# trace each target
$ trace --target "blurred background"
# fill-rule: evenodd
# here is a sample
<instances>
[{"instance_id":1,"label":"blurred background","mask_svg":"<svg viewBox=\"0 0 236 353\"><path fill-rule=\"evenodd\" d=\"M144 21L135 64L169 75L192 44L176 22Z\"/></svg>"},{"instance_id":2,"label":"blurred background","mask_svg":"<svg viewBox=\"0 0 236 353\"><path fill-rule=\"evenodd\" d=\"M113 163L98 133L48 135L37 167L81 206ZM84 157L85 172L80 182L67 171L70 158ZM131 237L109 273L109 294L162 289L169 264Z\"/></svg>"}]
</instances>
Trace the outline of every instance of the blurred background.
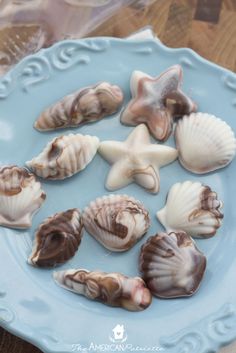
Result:
<instances>
[{"instance_id":1,"label":"blurred background","mask_svg":"<svg viewBox=\"0 0 236 353\"><path fill-rule=\"evenodd\" d=\"M80 38L90 36L106 36L125 37L145 26L151 26L155 34L167 45L171 47L191 47L206 58L232 70L236 72L236 0L0 0L0 74L2 74L26 55L37 51L43 47L47 47L60 40L71 38Z\"/></svg>"}]
</instances>

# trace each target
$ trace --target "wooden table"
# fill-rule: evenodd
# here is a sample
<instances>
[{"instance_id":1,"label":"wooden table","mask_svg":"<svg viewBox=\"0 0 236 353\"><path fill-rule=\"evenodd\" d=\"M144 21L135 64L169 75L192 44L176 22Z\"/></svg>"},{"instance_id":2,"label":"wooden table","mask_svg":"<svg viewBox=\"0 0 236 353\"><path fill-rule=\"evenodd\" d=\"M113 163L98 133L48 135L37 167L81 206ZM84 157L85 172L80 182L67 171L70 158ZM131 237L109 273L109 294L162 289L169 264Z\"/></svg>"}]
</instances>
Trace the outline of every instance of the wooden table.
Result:
<instances>
[{"instance_id":1,"label":"wooden table","mask_svg":"<svg viewBox=\"0 0 236 353\"><path fill-rule=\"evenodd\" d=\"M152 5L145 9L140 9L140 7L130 7L120 11L113 17L91 34L95 36L104 35L119 37L124 37L144 26L148 25L152 25L155 32L160 39L167 45L171 47L190 47L206 58L212 61L236 72L236 0L157 0ZM0 328L0 353L40 353L40 350L18 338L8 333L4 330ZM236 346L231 350L222 349L220 353L232 352L236 353Z\"/></svg>"}]
</instances>

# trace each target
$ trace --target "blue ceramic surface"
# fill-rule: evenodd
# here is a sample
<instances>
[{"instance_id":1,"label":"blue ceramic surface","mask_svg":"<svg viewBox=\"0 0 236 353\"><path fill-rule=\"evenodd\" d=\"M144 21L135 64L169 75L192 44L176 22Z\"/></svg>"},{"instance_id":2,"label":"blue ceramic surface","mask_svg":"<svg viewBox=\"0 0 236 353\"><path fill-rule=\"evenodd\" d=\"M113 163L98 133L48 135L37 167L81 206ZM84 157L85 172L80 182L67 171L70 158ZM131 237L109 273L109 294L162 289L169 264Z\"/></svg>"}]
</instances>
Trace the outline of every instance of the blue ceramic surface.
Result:
<instances>
[{"instance_id":1,"label":"blue ceramic surface","mask_svg":"<svg viewBox=\"0 0 236 353\"><path fill-rule=\"evenodd\" d=\"M35 229L44 218L58 211L73 207L84 208L92 199L107 193L103 185L110 166L98 154L91 164L82 172L64 181L42 183L47 195L46 202L34 218L33 225L29 231L18 231L0 227L0 325L15 334L33 343L45 352L66 353L77 351L90 352L137 351L148 352L151 347L167 353L216 353L220 347L236 339L236 282L235 278L236 262L236 233L235 180L236 164L234 160L230 166L215 173L199 176L190 173L183 169L177 161L161 169L161 189L159 195L150 195L137 185L131 185L121 191L139 199L149 208L152 218L152 225L147 235L129 252L112 254L85 233L77 255L61 268L83 268L122 272L131 275L138 275L138 257L141 244L151 235L162 229L154 214L164 205L167 192L173 183L186 180L198 180L210 185L224 201L224 223L215 237L207 240L197 240L198 246L207 256L208 268L200 289L192 298L171 300L153 299L152 305L144 312L134 313L117 308L111 308L63 290L54 284L51 270L36 269L28 265L26 261L31 249ZM133 70L138 69L154 76L177 62L184 68L184 90L198 103L199 111L209 112L222 118L236 130L236 75L205 60L189 49L170 49L154 40L133 41L99 38L76 41L66 41L25 59L0 81L0 163L21 165L39 153L47 142L63 132L40 133L32 128L33 122L44 108L70 92L102 80L120 85L124 89L126 102L130 99L129 80ZM64 131L95 135L102 139L124 140L133 128L120 125L118 114L96 123ZM118 324L124 326L123 342L115 339L113 330ZM174 142L172 136L165 144L173 146Z\"/></svg>"}]
</instances>

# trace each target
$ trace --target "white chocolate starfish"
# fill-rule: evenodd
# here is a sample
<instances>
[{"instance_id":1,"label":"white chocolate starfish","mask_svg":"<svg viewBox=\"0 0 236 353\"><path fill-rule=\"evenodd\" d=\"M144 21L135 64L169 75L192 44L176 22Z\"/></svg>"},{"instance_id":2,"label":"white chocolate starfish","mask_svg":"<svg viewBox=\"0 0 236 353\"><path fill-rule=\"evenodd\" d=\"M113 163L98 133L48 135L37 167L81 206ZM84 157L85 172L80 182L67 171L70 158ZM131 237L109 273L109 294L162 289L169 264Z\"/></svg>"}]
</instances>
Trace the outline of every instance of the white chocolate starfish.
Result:
<instances>
[{"instance_id":1,"label":"white chocolate starfish","mask_svg":"<svg viewBox=\"0 0 236 353\"><path fill-rule=\"evenodd\" d=\"M98 151L104 159L105 159L111 164L113 164L107 178L106 187L109 190L115 190L124 187L133 182L135 182L150 192L155 193L159 191L160 178L159 177L159 168L172 162L177 158L178 153L176 149L166 146L154 144L151 143L148 129L143 123L135 128L124 142L116 141L105 141L101 143Z\"/></svg>"},{"instance_id":2,"label":"white chocolate starfish","mask_svg":"<svg viewBox=\"0 0 236 353\"><path fill-rule=\"evenodd\" d=\"M121 114L120 118L122 123L130 125L137 125L141 123L145 123L153 137L161 141L164 141L171 135L173 123L175 118L196 111L196 105L188 96L184 94L181 88L183 72L180 65L174 65L164 72L158 77L154 78L140 71L134 71L131 76L130 85L132 96L133 97Z\"/></svg>"}]
</instances>

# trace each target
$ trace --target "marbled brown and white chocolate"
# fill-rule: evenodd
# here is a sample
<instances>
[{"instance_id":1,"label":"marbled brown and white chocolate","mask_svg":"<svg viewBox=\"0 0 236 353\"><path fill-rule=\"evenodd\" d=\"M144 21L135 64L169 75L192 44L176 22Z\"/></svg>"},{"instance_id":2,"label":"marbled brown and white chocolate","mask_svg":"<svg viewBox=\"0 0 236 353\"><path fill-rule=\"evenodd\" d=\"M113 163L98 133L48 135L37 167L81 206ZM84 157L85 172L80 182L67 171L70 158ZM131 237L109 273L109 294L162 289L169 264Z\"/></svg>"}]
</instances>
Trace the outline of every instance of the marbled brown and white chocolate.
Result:
<instances>
[{"instance_id":1,"label":"marbled brown and white chocolate","mask_svg":"<svg viewBox=\"0 0 236 353\"><path fill-rule=\"evenodd\" d=\"M80 124L88 123L100 120L106 116L114 114L120 107L123 101L123 94L120 88L107 82L103 82L98 84L75 92L65 97L64 98L48 108L40 115L34 125L35 128L41 131L51 130L68 127L76 127L82 125Z\"/></svg>"},{"instance_id":2,"label":"marbled brown and white chocolate","mask_svg":"<svg viewBox=\"0 0 236 353\"><path fill-rule=\"evenodd\" d=\"M226 166L233 160L236 152L236 141L234 132L226 122L212 115L205 113L193 113L189 116L184 116L183 119L179 120L176 127L175 134L176 145L179 152L179 160L183 167L194 173L202 174L217 170Z\"/></svg>"},{"instance_id":3,"label":"marbled brown and white chocolate","mask_svg":"<svg viewBox=\"0 0 236 353\"><path fill-rule=\"evenodd\" d=\"M143 276L142 276L154 296L165 298L173 298L189 296L193 295L199 287L203 277L206 267L206 257L201 253L192 239L184 232L172 232L170 233L160 233L149 238L145 244L141 247L140 262L140 270Z\"/></svg>"},{"instance_id":4,"label":"marbled brown and white chocolate","mask_svg":"<svg viewBox=\"0 0 236 353\"><path fill-rule=\"evenodd\" d=\"M106 188L111 191L119 189L128 185L134 182L152 193L158 193L160 186L159 168L173 162L177 157L178 151L172 147L154 144L151 143L148 129L143 123L135 128L124 142L116 141L105 141L101 142L98 150L102 157L111 164L113 164L108 175L106 183Z\"/></svg>"},{"instance_id":5,"label":"marbled brown and white chocolate","mask_svg":"<svg viewBox=\"0 0 236 353\"><path fill-rule=\"evenodd\" d=\"M81 242L83 226L81 214L79 209L70 209L66 211L58 213L46 219L39 227L35 235L35 245L31 255L28 261L30 264L38 267L54 267L64 263L74 256Z\"/></svg>"},{"instance_id":6,"label":"marbled brown and white chocolate","mask_svg":"<svg viewBox=\"0 0 236 353\"><path fill-rule=\"evenodd\" d=\"M132 95L132 99L121 114L121 122L128 125L137 125L141 123L145 123L154 137L161 141L165 141L170 135L172 131L173 122L175 118L188 114L196 110L196 105L181 89L183 72L181 66L176 65L171 67L160 75L159 77L154 78L140 71L134 71L131 77L130 86Z\"/></svg>"},{"instance_id":7,"label":"marbled brown and white chocolate","mask_svg":"<svg viewBox=\"0 0 236 353\"><path fill-rule=\"evenodd\" d=\"M0 225L1 225L13 228L29 228L32 223L32 217L42 205L46 197L46 195L41 187L41 183L36 180L35 176L26 169L13 165L11 166L4 166L0 168Z\"/></svg>"},{"instance_id":8,"label":"marbled brown and white chocolate","mask_svg":"<svg viewBox=\"0 0 236 353\"><path fill-rule=\"evenodd\" d=\"M147 231L150 225L150 220L149 213L140 202L126 195L109 195L97 199L89 204L91 205L86 207L83 213L83 218L84 226L88 233L89 233L106 248L113 251L124 251L130 249Z\"/></svg>"},{"instance_id":9,"label":"marbled brown and white chocolate","mask_svg":"<svg viewBox=\"0 0 236 353\"><path fill-rule=\"evenodd\" d=\"M184 231L191 236L201 238L208 238L214 236L218 228L221 226L223 215L220 211L223 205L222 201L218 200L216 192L212 191L210 187L202 184L200 182L184 181L186 182L174 184L169 191L167 198L165 207L157 212L157 218L165 228L167 232L174 231Z\"/></svg>"},{"instance_id":10,"label":"marbled brown and white chocolate","mask_svg":"<svg viewBox=\"0 0 236 353\"><path fill-rule=\"evenodd\" d=\"M55 138L50 142L49 142L41 153L30 161L26 162L26 165L37 175L42 178L55 180L64 179L73 175L84 169L92 160L96 154L99 144L99 140L97 137L93 136L77 134L71 134L67 135L63 135Z\"/></svg>"},{"instance_id":11,"label":"marbled brown and white chocolate","mask_svg":"<svg viewBox=\"0 0 236 353\"><path fill-rule=\"evenodd\" d=\"M80 294L92 300L96 300L113 307L120 307L132 311L140 311L146 309L151 304L152 298L151 294L144 281L138 277L128 277L119 273L107 273L99 271L90 271L82 269L77 270L73 269L58 272L54 272L54 278L57 284L58 284L64 288L78 294Z\"/></svg>"}]
</instances>

